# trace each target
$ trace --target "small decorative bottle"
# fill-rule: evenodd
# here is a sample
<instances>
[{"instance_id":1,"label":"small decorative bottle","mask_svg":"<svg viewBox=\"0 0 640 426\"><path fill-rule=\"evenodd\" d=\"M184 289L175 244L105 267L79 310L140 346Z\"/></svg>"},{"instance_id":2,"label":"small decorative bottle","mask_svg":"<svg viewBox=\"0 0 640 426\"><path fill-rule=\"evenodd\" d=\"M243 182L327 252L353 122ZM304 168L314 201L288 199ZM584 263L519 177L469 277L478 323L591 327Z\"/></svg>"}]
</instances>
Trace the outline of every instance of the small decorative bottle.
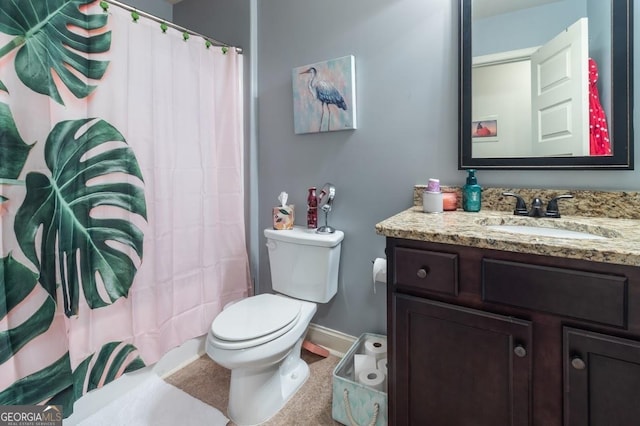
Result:
<instances>
[{"instance_id":1,"label":"small decorative bottle","mask_svg":"<svg viewBox=\"0 0 640 426\"><path fill-rule=\"evenodd\" d=\"M308 191L307 204L307 228L312 229L317 228L317 223L318 219L317 214L317 210L318 200L316 194L316 187L310 187Z\"/></svg>"}]
</instances>

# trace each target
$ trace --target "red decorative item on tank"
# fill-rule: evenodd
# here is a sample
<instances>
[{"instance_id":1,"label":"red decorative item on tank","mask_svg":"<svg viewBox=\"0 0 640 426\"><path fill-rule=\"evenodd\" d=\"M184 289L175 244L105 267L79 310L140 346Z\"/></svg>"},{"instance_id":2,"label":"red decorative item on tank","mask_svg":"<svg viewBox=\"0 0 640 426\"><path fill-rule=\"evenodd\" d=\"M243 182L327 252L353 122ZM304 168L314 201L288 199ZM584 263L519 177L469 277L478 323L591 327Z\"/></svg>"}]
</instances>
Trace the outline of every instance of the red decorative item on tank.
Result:
<instances>
[{"instance_id":1,"label":"red decorative item on tank","mask_svg":"<svg viewBox=\"0 0 640 426\"><path fill-rule=\"evenodd\" d=\"M317 214L317 210L318 200L316 194L316 187L310 187L308 191L307 204L307 227L311 229L317 228L317 223L318 219Z\"/></svg>"}]
</instances>

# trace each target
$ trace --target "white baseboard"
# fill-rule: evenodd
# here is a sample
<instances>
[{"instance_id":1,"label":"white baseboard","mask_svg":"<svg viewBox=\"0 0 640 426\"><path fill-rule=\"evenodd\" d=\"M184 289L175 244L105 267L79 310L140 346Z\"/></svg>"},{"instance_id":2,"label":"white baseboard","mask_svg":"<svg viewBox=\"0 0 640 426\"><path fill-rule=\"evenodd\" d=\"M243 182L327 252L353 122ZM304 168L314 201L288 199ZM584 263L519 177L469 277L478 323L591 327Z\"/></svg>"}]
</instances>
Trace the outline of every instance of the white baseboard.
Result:
<instances>
[{"instance_id":1,"label":"white baseboard","mask_svg":"<svg viewBox=\"0 0 640 426\"><path fill-rule=\"evenodd\" d=\"M306 339L329 350L331 354L339 357L343 357L357 339L356 337L319 325L311 323L307 332Z\"/></svg>"}]
</instances>

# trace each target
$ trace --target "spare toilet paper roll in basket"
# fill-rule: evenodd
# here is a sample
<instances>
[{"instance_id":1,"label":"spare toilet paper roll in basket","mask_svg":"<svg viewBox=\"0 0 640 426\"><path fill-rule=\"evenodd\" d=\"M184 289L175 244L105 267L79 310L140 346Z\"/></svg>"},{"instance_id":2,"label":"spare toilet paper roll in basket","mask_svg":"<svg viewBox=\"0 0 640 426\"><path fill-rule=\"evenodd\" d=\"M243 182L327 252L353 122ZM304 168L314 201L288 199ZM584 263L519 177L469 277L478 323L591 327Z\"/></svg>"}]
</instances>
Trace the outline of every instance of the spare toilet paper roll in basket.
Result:
<instances>
[{"instance_id":1,"label":"spare toilet paper roll in basket","mask_svg":"<svg viewBox=\"0 0 640 426\"><path fill-rule=\"evenodd\" d=\"M385 375L380 371L376 369L369 369L361 371L357 378L357 382L363 385L379 391L384 391L385 385Z\"/></svg>"},{"instance_id":2,"label":"spare toilet paper roll in basket","mask_svg":"<svg viewBox=\"0 0 640 426\"><path fill-rule=\"evenodd\" d=\"M386 357L387 351L387 344L386 339L375 337L371 337L366 339L364 344L365 354L371 356L375 357L376 360Z\"/></svg>"},{"instance_id":3,"label":"spare toilet paper roll in basket","mask_svg":"<svg viewBox=\"0 0 640 426\"><path fill-rule=\"evenodd\" d=\"M375 357L363 354L354 354L354 377L357 378L362 371L371 369L375 369L377 361Z\"/></svg>"},{"instance_id":4,"label":"spare toilet paper roll in basket","mask_svg":"<svg viewBox=\"0 0 640 426\"><path fill-rule=\"evenodd\" d=\"M387 371L387 358L385 357L380 359L377 362L377 369L382 372L386 377Z\"/></svg>"}]
</instances>

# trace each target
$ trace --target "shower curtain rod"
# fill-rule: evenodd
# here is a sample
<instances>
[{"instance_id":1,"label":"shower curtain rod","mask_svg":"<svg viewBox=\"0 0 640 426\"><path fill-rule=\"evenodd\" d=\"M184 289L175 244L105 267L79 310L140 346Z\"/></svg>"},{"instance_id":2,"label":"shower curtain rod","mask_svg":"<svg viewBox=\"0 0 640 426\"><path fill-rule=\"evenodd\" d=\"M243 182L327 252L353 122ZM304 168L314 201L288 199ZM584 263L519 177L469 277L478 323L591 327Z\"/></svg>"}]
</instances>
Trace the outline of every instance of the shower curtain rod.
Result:
<instances>
[{"instance_id":1,"label":"shower curtain rod","mask_svg":"<svg viewBox=\"0 0 640 426\"><path fill-rule=\"evenodd\" d=\"M220 47L234 47L237 53L242 54L243 52L242 48L238 47L231 46L225 43L216 40L209 37L196 32L185 28L151 14L115 0L104 0L108 3L115 5L129 11L134 11L139 14L139 15L155 21L159 23L163 23L170 27L171 27L182 32L186 32L191 35L201 37L209 41L214 45Z\"/></svg>"}]
</instances>

